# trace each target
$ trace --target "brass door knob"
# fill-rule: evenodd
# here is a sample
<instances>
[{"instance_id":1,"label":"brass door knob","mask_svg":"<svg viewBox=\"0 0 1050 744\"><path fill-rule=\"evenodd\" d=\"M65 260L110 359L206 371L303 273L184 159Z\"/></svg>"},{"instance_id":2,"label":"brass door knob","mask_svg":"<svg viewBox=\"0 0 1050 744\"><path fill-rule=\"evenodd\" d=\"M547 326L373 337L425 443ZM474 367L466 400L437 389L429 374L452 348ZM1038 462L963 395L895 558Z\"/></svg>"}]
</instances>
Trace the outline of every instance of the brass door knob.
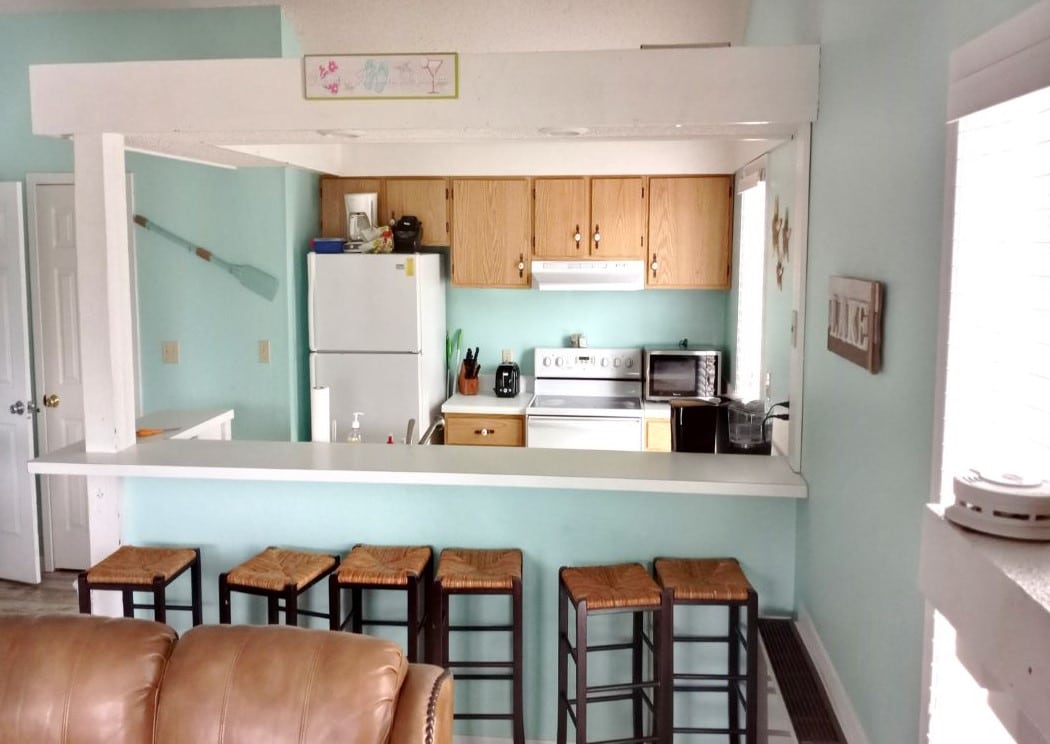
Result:
<instances>
[{"instance_id":1,"label":"brass door knob","mask_svg":"<svg viewBox=\"0 0 1050 744\"><path fill-rule=\"evenodd\" d=\"M56 394L50 394L44 396L43 402L44 406L50 408L57 408L60 404L60 397Z\"/></svg>"}]
</instances>

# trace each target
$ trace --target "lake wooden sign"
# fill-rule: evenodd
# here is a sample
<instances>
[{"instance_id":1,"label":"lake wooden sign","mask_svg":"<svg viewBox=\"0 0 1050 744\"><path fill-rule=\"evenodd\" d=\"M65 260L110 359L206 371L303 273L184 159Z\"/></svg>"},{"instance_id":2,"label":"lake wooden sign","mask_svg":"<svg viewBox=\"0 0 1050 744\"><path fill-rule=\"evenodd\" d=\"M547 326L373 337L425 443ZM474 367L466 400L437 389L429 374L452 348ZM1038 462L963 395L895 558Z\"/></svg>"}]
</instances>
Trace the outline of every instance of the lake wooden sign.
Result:
<instances>
[{"instance_id":1,"label":"lake wooden sign","mask_svg":"<svg viewBox=\"0 0 1050 744\"><path fill-rule=\"evenodd\" d=\"M884 287L881 282L844 277L830 277L829 285L827 349L874 373L881 369L882 344L882 320Z\"/></svg>"}]
</instances>

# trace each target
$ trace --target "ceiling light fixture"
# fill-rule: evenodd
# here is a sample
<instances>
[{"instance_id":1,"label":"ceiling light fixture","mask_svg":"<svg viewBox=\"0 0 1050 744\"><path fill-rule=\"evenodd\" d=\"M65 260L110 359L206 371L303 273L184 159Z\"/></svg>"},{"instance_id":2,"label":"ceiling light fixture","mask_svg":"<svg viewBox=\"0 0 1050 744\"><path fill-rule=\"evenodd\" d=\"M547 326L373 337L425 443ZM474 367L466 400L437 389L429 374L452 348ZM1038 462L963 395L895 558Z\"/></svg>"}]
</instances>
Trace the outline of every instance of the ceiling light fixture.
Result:
<instances>
[{"instance_id":1,"label":"ceiling light fixture","mask_svg":"<svg viewBox=\"0 0 1050 744\"><path fill-rule=\"evenodd\" d=\"M554 137L574 137L583 135L589 132L589 129L584 127L542 127L538 130L543 134Z\"/></svg>"}]
</instances>

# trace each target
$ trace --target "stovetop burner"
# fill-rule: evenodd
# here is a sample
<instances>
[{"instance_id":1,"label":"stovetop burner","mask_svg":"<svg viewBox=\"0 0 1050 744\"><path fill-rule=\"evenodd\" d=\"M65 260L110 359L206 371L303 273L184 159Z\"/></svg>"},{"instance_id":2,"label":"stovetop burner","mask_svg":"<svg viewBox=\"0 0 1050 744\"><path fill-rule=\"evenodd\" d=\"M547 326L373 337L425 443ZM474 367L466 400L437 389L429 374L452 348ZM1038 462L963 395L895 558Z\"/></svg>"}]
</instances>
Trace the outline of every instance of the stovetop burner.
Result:
<instances>
[{"instance_id":1,"label":"stovetop burner","mask_svg":"<svg viewBox=\"0 0 1050 744\"><path fill-rule=\"evenodd\" d=\"M535 409L583 409L640 410L641 403L639 398L631 396L615 396L583 395L576 396L562 395L537 395L530 406Z\"/></svg>"}]
</instances>

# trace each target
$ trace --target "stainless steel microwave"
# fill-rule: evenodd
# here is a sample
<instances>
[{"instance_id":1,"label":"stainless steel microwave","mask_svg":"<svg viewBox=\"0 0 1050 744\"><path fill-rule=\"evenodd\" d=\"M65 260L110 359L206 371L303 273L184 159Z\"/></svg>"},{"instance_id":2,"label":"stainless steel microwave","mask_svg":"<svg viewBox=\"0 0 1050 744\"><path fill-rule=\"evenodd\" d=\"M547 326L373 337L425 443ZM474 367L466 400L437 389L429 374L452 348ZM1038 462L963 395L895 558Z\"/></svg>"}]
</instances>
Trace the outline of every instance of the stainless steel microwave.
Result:
<instances>
[{"instance_id":1,"label":"stainless steel microwave","mask_svg":"<svg viewBox=\"0 0 1050 744\"><path fill-rule=\"evenodd\" d=\"M722 351L713 349L646 349L644 353L644 396L649 401L667 401L679 399L717 399L722 391Z\"/></svg>"}]
</instances>

